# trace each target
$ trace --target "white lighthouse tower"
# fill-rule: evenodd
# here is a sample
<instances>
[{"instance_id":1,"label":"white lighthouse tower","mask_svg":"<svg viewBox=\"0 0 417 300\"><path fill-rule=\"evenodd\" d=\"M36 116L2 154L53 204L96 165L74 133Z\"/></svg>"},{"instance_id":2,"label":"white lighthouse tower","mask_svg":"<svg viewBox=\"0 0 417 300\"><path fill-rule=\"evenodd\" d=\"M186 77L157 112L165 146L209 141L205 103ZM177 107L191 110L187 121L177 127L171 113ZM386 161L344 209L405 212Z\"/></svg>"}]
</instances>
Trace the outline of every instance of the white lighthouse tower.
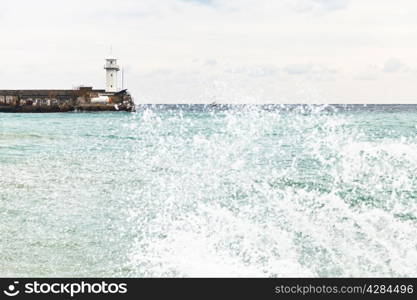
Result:
<instances>
[{"instance_id":1,"label":"white lighthouse tower","mask_svg":"<svg viewBox=\"0 0 417 300\"><path fill-rule=\"evenodd\" d=\"M117 84L118 82L117 77L117 73L120 69L118 65L117 64L117 59L112 57L108 58L106 58L106 63L104 67L106 71L106 89L105 87L106 92L117 92L118 88Z\"/></svg>"}]
</instances>

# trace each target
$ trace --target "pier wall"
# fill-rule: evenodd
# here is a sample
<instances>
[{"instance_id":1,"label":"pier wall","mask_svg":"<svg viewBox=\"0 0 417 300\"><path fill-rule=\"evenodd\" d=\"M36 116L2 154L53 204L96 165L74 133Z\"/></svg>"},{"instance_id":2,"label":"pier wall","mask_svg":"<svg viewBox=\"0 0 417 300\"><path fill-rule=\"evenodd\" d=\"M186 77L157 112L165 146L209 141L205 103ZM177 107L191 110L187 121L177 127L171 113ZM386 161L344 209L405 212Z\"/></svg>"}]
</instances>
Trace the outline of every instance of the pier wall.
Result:
<instances>
[{"instance_id":1,"label":"pier wall","mask_svg":"<svg viewBox=\"0 0 417 300\"><path fill-rule=\"evenodd\" d=\"M134 104L130 95L126 90L115 93L107 93L103 90L90 87L79 87L81 88L70 90L0 90L0 112L64 112L77 110L94 111L130 111L134 110ZM93 103L91 100L103 95L108 101L104 103Z\"/></svg>"}]
</instances>

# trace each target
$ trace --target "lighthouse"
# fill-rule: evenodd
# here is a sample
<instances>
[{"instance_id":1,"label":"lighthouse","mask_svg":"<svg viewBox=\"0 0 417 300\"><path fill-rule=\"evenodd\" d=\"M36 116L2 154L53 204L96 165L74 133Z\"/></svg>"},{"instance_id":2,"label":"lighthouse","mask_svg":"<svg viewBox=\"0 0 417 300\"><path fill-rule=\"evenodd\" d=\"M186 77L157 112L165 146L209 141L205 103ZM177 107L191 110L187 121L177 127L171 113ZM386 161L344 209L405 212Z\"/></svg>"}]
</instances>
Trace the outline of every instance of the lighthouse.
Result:
<instances>
[{"instance_id":1,"label":"lighthouse","mask_svg":"<svg viewBox=\"0 0 417 300\"><path fill-rule=\"evenodd\" d=\"M108 92L117 92L118 88L117 84L118 82L117 77L117 73L120 69L118 65L117 64L117 59L112 57L110 58L106 58L106 63L104 67L106 71L106 84L105 91Z\"/></svg>"}]
</instances>

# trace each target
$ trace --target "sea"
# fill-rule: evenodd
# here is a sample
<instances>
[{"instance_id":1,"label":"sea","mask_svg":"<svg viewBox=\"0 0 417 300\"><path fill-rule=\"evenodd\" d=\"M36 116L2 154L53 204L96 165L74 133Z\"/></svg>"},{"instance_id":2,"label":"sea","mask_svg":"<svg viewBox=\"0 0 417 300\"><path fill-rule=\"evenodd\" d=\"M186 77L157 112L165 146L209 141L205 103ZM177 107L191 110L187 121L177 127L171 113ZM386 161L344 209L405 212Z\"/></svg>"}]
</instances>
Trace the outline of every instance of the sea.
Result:
<instances>
[{"instance_id":1,"label":"sea","mask_svg":"<svg viewBox=\"0 0 417 300\"><path fill-rule=\"evenodd\" d=\"M134 112L0 114L0 277L297 277L417 277L417 105L142 105Z\"/></svg>"}]
</instances>

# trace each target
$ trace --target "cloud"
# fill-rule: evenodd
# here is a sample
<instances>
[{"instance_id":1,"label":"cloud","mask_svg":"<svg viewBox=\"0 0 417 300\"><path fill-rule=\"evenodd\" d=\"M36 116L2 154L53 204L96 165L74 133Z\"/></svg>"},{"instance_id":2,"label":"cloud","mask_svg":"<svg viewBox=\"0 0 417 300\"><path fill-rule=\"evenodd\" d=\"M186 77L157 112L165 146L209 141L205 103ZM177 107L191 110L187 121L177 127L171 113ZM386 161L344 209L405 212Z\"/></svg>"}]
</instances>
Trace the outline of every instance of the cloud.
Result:
<instances>
[{"instance_id":1,"label":"cloud","mask_svg":"<svg viewBox=\"0 0 417 300\"><path fill-rule=\"evenodd\" d=\"M372 81L381 80L384 78L393 78L384 76L384 75L397 74L404 74L402 75L411 74L409 75L415 74L413 67L407 66L404 62L397 58L389 58L382 64L372 64L365 67L355 74L354 77L355 80L359 80Z\"/></svg>"},{"instance_id":2,"label":"cloud","mask_svg":"<svg viewBox=\"0 0 417 300\"><path fill-rule=\"evenodd\" d=\"M381 72L381 68L376 65L368 65L368 66L359 71L354 77L355 80L362 80L367 81L376 80L380 78Z\"/></svg>"},{"instance_id":3,"label":"cloud","mask_svg":"<svg viewBox=\"0 0 417 300\"><path fill-rule=\"evenodd\" d=\"M213 0L182 0L180 1L189 2L193 2L204 5L209 5L209 6L213 4Z\"/></svg>"},{"instance_id":4,"label":"cloud","mask_svg":"<svg viewBox=\"0 0 417 300\"><path fill-rule=\"evenodd\" d=\"M191 3L211 7L224 12L261 12L265 14L270 14L272 13L276 15L286 11L321 13L335 11L347 8L350 0L285 0L277 1L265 0L263 1L255 0L184 0L178 0L185 3Z\"/></svg>"},{"instance_id":5,"label":"cloud","mask_svg":"<svg viewBox=\"0 0 417 300\"><path fill-rule=\"evenodd\" d=\"M244 75L250 77L274 77L279 76L282 70L279 68L273 65L256 65L254 66L247 66L233 67L229 67L225 68L225 72L227 73L234 74L239 74Z\"/></svg>"},{"instance_id":6,"label":"cloud","mask_svg":"<svg viewBox=\"0 0 417 300\"><path fill-rule=\"evenodd\" d=\"M294 10L298 12L330 12L348 8L349 0L292 0L288 2Z\"/></svg>"},{"instance_id":7,"label":"cloud","mask_svg":"<svg viewBox=\"0 0 417 300\"><path fill-rule=\"evenodd\" d=\"M343 9L346 9L349 3L349 1L347 0L313 0L313 2L315 2L317 6L324 10L331 11Z\"/></svg>"},{"instance_id":8,"label":"cloud","mask_svg":"<svg viewBox=\"0 0 417 300\"><path fill-rule=\"evenodd\" d=\"M208 59L204 62L204 66L216 66L218 62L216 61L218 60L212 59Z\"/></svg>"},{"instance_id":9,"label":"cloud","mask_svg":"<svg viewBox=\"0 0 417 300\"><path fill-rule=\"evenodd\" d=\"M340 68L318 64L308 63L310 64L290 64L283 66L276 66L271 64L267 65L256 65L240 67L229 67L225 68L225 72L232 74L243 75L249 78L264 78L265 80L270 79L280 81L305 80L324 81L333 80L342 74Z\"/></svg>"},{"instance_id":10,"label":"cloud","mask_svg":"<svg viewBox=\"0 0 417 300\"><path fill-rule=\"evenodd\" d=\"M303 76L308 78L312 80L332 80L336 78L341 72L340 68L333 67L317 64L291 64L284 67L283 71L290 76Z\"/></svg>"},{"instance_id":11,"label":"cloud","mask_svg":"<svg viewBox=\"0 0 417 300\"><path fill-rule=\"evenodd\" d=\"M383 71L389 73L393 73L404 72L408 70L407 66L400 60L396 58L389 58L385 63L383 67Z\"/></svg>"},{"instance_id":12,"label":"cloud","mask_svg":"<svg viewBox=\"0 0 417 300\"><path fill-rule=\"evenodd\" d=\"M310 64L290 64L292 65L287 65L284 69L285 72L290 75L304 75L308 73L312 72L313 68L314 67Z\"/></svg>"}]
</instances>

